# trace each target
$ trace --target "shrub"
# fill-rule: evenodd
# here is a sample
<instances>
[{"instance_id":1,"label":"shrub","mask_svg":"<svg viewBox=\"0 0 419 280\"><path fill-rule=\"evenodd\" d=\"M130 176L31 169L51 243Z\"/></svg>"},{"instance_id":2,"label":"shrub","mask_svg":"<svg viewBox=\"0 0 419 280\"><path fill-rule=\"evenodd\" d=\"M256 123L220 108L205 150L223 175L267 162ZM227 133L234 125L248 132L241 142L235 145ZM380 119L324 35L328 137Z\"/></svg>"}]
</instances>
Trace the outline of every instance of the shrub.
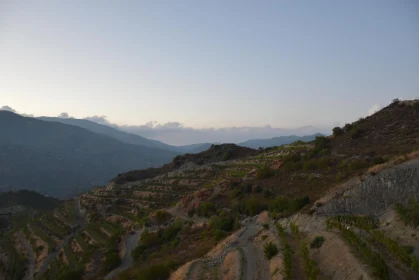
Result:
<instances>
[{"instance_id":1,"label":"shrub","mask_svg":"<svg viewBox=\"0 0 419 280\"><path fill-rule=\"evenodd\" d=\"M265 223L262 225L265 230L268 230L269 228L269 224L267 223Z\"/></svg>"},{"instance_id":2,"label":"shrub","mask_svg":"<svg viewBox=\"0 0 419 280\"><path fill-rule=\"evenodd\" d=\"M264 206L262 202L259 200L253 197L252 197L248 199L245 204L245 211L247 214L252 216L257 214L264 210Z\"/></svg>"},{"instance_id":3,"label":"shrub","mask_svg":"<svg viewBox=\"0 0 419 280\"><path fill-rule=\"evenodd\" d=\"M344 132L349 132L352 127L352 124L346 123L348 124L344 124L346 125L343 127Z\"/></svg>"},{"instance_id":4,"label":"shrub","mask_svg":"<svg viewBox=\"0 0 419 280\"><path fill-rule=\"evenodd\" d=\"M219 241L223 239L227 234L226 232L218 229L215 232L215 237L216 241Z\"/></svg>"},{"instance_id":5,"label":"shrub","mask_svg":"<svg viewBox=\"0 0 419 280\"><path fill-rule=\"evenodd\" d=\"M325 240L323 236L316 236L312 242L311 241L310 248L320 248L324 242Z\"/></svg>"},{"instance_id":6,"label":"shrub","mask_svg":"<svg viewBox=\"0 0 419 280\"><path fill-rule=\"evenodd\" d=\"M119 255L115 252L108 252L110 253L106 253L105 256L104 265L108 271L110 271L119 266L121 262Z\"/></svg>"},{"instance_id":7,"label":"shrub","mask_svg":"<svg viewBox=\"0 0 419 280\"><path fill-rule=\"evenodd\" d=\"M335 136L339 136L343 134L344 132L344 130L343 129L339 127L334 127L332 131L333 131L333 135Z\"/></svg>"},{"instance_id":8,"label":"shrub","mask_svg":"<svg viewBox=\"0 0 419 280\"><path fill-rule=\"evenodd\" d=\"M268 166L264 166L259 168L258 167L256 175L256 179L265 179L273 176L274 175L274 171L269 167Z\"/></svg>"},{"instance_id":9,"label":"shrub","mask_svg":"<svg viewBox=\"0 0 419 280\"><path fill-rule=\"evenodd\" d=\"M264 245L264 254L266 258L266 259L270 260L271 259L276 255L278 254L278 250L277 246L273 243L271 242L269 242Z\"/></svg>"},{"instance_id":10,"label":"shrub","mask_svg":"<svg viewBox=\"0 0 419 280\"><path fill-rule=\"evenodd\" d=\"M169 212L163 210L159 210L155 212L155 218L158 224L162 224L170 220L172 216Z\"/></svg>"},{"instance_id":11,"label":"shrub","mask_svg":"<svg viewBox=\"0 0 419 280\"><path fill-rule=\"evenodd\" d=\"M205 201L198 206L197 213L200 216L209 217L216 212L216 207L213 203ZM237 190L236 190L231 191L236 193L232 194L233 199L235 197L236 197L239 192L238 193L234 191L239 191Z\"/></svg>"},{"instance_id":12,"label":"shrub","mask_svg":"<svg viewBox=\"0 0 419 280\"><path fill-rule=\"evenodd\" d=\"M167 279L170 275L170 268L168 265L160 264L153 264L142 268L138 270L137 277L138 280L150 280L163 279Z\"/></svg>"},{"instance_id":13,"label":"shrub","mask_svg":"<svg viewBox=\"0 0 419 280\"><path fill-rule=\"evenodd\" d=\"M409 225L415 228L419 226L419 202L414 199L410 199L407 205L405 206L401 204L396 204L396 211L400 217L406 225Z\"/></svg>"},{"instance_id":14,"label":"shrub","mask_svg":"<svg viewBox=\"0 0 419 280\"><path fill-rule=\"evenodd\" d=\"M269 210L274 212L290 214L294 213L298 211L306 205L310 203L310 200L308 196L300 197L302 198L290 199L288 198L283 196L279 196L273 200L269 205Z\"/></svg>"},{"instance_id":15,"label":"shrub","mask_svg":"<svg viewBox=\"0 0 419 280\"><path fill-rule=\"evenodd\" d=\"M379 156L375 157L373 160L373 164L376 165L385 163L386 161L383 157Z\"/></svg>"},{"instance_id":16,"label":"shrub","mask_svg":"<svg viewBox=\"0 0 419 280\"><path fill-rule=\"evenodd\" d=\"M358 127L360 126L354 126L350 129L349 134L350 132L350 137L353 139L359 138L362 134L362 132L360 128Z\"/></svg>"}]
</instances>

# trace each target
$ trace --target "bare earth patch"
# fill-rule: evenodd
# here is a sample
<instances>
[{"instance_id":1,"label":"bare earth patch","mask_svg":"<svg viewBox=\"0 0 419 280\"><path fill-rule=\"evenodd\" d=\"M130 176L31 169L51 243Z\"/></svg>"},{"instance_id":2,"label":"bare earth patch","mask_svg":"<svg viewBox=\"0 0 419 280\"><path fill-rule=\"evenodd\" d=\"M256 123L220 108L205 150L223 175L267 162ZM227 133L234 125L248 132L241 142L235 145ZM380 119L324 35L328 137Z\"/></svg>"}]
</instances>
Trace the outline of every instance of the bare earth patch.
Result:
<instances>
[{"instance_id":1,"label":"bare earth patch","mask_svg":"<svg viewBox=\"0 0 419 280\"><path fill-rule=\"evenodd\" d=\"M240 255L239 251L235 250L234 251L230 251L225 258L220 270L222 280L230 280L239 279L240 273Z\"/></svg>"},{"instance_id":2,"label":"bare earth patch","mask_svg":"<svg viewBox=\"0 0 419 280\"><path fill-rule=\"evenodd\" d=\"M309 233L305 241L310 242L317 236L323 236L326 240L319 249L310 249L311 258L317 263L319 268L326 279L346 280L359 279L367 280L374 279L369 275L371 275L366 266L355 257L346 243L342 240L338 234L324 231L324 232Z\"/></svg>"}]
</instances>

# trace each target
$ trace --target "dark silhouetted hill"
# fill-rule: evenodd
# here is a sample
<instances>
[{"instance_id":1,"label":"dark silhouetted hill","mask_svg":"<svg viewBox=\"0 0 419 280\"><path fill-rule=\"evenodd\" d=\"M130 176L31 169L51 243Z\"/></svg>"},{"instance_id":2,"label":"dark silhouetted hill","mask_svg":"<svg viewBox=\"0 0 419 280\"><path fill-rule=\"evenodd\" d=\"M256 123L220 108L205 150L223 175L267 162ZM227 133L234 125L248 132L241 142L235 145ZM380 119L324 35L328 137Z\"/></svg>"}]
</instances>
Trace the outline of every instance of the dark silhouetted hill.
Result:
<instances>
[{"instance_id":1,"label":"dark silhouetted hill","mask_svg":"<svg viewBox=\"0 0 419 280\"><path fill-rule=\"evenodd\" d=\"M105 183L116 174L126 170L138 169L152 167L158 167L170 160L179 153L137 145L126 144L104 135L95 133L79 127L55 122L44 121L33 118L25 117L6 111L0 111L0 189L29 189L61 198L74 195L77 187L87 188Z\"/></svg>"}]
</instances>

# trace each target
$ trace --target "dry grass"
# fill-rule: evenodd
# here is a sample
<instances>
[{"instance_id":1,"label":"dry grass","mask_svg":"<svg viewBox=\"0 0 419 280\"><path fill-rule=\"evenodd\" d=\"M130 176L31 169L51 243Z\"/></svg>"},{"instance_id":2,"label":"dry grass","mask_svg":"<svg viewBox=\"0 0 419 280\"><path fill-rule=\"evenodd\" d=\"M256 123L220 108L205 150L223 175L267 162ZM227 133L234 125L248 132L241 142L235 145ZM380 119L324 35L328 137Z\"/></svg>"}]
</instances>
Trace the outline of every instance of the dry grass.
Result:
<instances>
[{"instance_id":1,"label":"dry grass","mask_svg":"<svg viewBox=\"0 0 419 280\"><path fill-rule=\"evenodd\" d=\"M235 250L236 251L230 251L225 258L223 263L221 267L221 279L224 280L228 280L239 279L240 273L240 255L239 251Z\"/></svg>"},{"instance_id":2,"label":"dry grass","mask_svg":"<svg viewBox=\"0 0 419 280\"><path fill-rule=\"evenodd\" d=\"M186 275L189 270L191 265L194 262L192 261L191 261L187 263L178 268L177 270L170 275L169 280L184 280L186 279Z\"/></svg>"},{"instance_id":3,"label":"dry grass","mask_svg":"<svg viewBox=\"0 0 419 280\"><path fill-rule=\"evenodd\" d=\"M380 164L376 165L373 166L368 169L368 173L373 174L379 173L379 172L383 170L402 163L419 157L419 150L415 150L417 151L414 151L402 156L398 156L393 159L392 160L385 163Z\"/></svg>"}]
</instances>

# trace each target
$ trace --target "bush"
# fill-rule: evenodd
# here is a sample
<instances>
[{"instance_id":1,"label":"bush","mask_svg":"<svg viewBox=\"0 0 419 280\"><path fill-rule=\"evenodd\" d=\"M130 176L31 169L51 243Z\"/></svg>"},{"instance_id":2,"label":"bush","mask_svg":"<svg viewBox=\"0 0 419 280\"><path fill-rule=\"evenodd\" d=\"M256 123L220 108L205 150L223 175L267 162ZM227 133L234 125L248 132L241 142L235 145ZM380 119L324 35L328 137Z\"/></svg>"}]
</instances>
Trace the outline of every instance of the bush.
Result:
<instances>
[{"instance_id":1,"label":"bush","mask_svg":"<svg viewBox=\"0 0 419 280\"><path fill-rule=\"evenodd\" d=\"M264 206L262 202L259 200L253 197L252 197L248 199L245 204L245 211L248 215L253 216L259 213L264 210Z\"/></svg>"},{"instance_id":2,"label":"bush","mask_svg":"<svg viewBox=\"0 0 419 280\"><path fill-rule=\"evenodd\" d=\"M267 223L265 223L262 225L265 230L268 230L269 228L269 224Z\"/></svg>"},{"instance_id":3,"label":"bush","mask_svg":"<svg viewBox=\"0 0 419 280\"><path fill-rule=\"evenodd\" d=\"M273 200L269 205L269 210L272 211L280 213L292 214L300 210L301 209L306 205L310 203L310 200L308 196L300 197L302 198L290 199L288 198L283 196L279 196Z\"/></svg>"},{"instance_id":4,"label":"bush","mask_svg":"<svg viewBox=\"0 0 419 280\"><path fill-rule=\"evenodd\" d=\"M227 234L226 232L218 229L215 232L215 237L216 241L219 241L223 239Z\"/></svg>"},{"instance_id":5,"label":"bush","mask_svg":"<svg viewBox=\"0 0 419 280\"><path fill-rule=\"evenodd\" d=\"M405 224L405 225L409 225L415 228L419 226L419 202L414 199L410 199L407 205L405 206L401 204L396 204L396 211Z\"/></svg>"},{"instance_id":6,"label":"bush","mask_svg":"<svg viewBox=\"0 0 419 280\"><path fill-rule=\"evenodd\" d=\"M344 132L349 132L351 130L352 126L353 125L348 123L344 125L346 126L343 127Z\"/></svg>"},{"instance_id":7,"label":"bush","mask_svg":"<svg viewBox=\"0 0 419 280\"><path fill-rule=\"evenodd\" d=\"M373 164L376 165L385 163L386 161L383 157L379 156L375 157L373 160Z\"/></svg>"},{"instance_id":8,"label":"bush","mask_svg":"<svg viewBox=\"0 0 419 280\"><path fill-rule=\"evenodd\" d=\"M323 236L316 236L312 242L311 241L310 248L314 249L312 248L319 248L321 247L325 240Z\"/></svg>"},{"instance_id":9,"label":"bush","mask_svg":"<svg viewBox=\"0 0 419 280\"><path fill-rule=\"evenodd\" d=\"M155 212L155 217L156 221L158 224L162 224L170 220L172 216L169 212L163 210L159 210Z\"/></svg>"},{"instance_id":10,"label":"bush","mask_svg":"<svg viewBox=\"0 0 419 280\"><path fill-rule=\"evenodd\" d=\"M198 206L197 213L200 216L209 217L216 212L216 207L214 204L210 202L204 201ZM232 194L232 195L233 198L237 196L239 192L237 193ZM234 189L233 191L235 191Z\"/></svg>"},{"instance_id":11,"label":"bush","mask_svg":"<svg viewBox=\"0 0 419 280\"><path fill-rule=\"evenodd\" d=\"M256 175L256 179L265 179L273 176L274 175L274 171L269 167L268 166L264 166L259 168L258 167Z\"/></svg>"},{"instance_id":12,"label":"bush","mask_svg":"<svg viewBox=\"0 0 419 280\"><path fill-rule=\"evenodd\" d=\"M119 266L121 262L119 255L115 252L110 252L105 254L105 258L104 265L106 267L107 271L110 271Z\"/></svg>"},{"instance_id":13,"label":"bush","mask_svg":"<svg viewBox=\"0 0 419 280\"><path fill-rule=\"evenodd\" d=\"M360 128L358 127L360 126L354 126L350 129L349 134L350 132L350 137L353 139L359 138L362 134L362 132Z\"/></svg>"},{"instance_id":14,"label":"bush","mask_svg":"<svg viewBox=\"0 0 419 280\"><path fill-rule=\"evenodd\" d=\"M333 135L336 136L338 136L343 135L344 131L343 129L339 127L334 127L332 131L333 131Z\"/></svg>"},{"instance_id":15,"label":"bush","mask_svg":"<svg viewBox=\"0 0 419 280\"><path fill-rule=\"evenodd\" d=\"M266 259L270 260L271 259L276 255L278 254L278 250L277 246L273 243L271 242L269 242L264 245L264 254L266 258Z\"/></svg>"},{"instance_id":16,"label":"bush","mask_svg":"<svg viewBox=\"0 0 419 280\"><path fill-rule=\"evenodd\" d=\"M136 274L138 275L138 280L148 280L167 279L170 275L170 268L168 265L160 264L153 264L146 267L139 269Z\"/></svg>"}]
</instances>

